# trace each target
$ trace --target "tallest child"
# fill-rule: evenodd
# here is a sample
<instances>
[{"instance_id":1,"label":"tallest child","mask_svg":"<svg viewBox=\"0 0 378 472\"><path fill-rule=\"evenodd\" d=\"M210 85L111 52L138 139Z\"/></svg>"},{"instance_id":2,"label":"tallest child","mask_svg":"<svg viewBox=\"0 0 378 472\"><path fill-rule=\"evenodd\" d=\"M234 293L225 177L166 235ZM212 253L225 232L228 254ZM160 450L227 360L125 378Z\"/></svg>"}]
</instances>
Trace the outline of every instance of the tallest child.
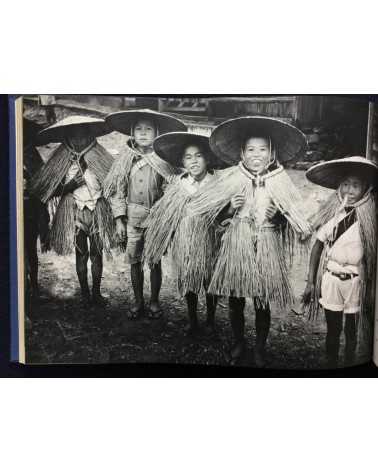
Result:
<instances>
[{"instance_id":1,"label":"tallest child","mask_svg":"<svg viewBox=\"0 0 378 472\"><path fill-rule=\"evenodd\" d=\"M290 284L288 265L296 247L295 242L309 235L311 230L302 209L301 197L281 164L297 158L306 148L305 136L295 127L276 119L264 117L241 117L224 122L213 131L210 141L213 152L226 163L235 164L203 192L193 199L189 209L195 214L206 215L210 224L220 212L230 215L230 223L224 234L208 293L229 297L230 318L235 342L230 354L230 361L233 365L242 359L245 350L244 323L245 298L253 298L256 315L256 335L255 362L258 367L265 364L265 347L271 323L271 302L284 311L294 300Z\"/></svg>"},{"instance_id":2,"label":"tallest child","mask_svg":"<svg viewBox=\"0 0 378 472\"><path fill-rule=\"evenodd\" d=\"M144 282L144 274L142 261L145 233L144 223L153 205L162 195L162 188L165 178L175 173L174 169L155 154L153 150L153 142L158 135L176 131L187 131L186 126L179 120L168 115L149 110L129 110L111 114L106 119L110 128L129 136L125 151L114 163L105 182L105 195L110 201L116 224L116 235L119 241L127 242L126 250L128 262L131 266L131 279L136 303L129 310L129 318L136 319L143 315L145 310L143 290ZM149 316L156 319L162 314L159 302L159 295L162 279L161 263L152 266L150 275L151 291L151 298L149 308Z\"/></svg>"}]
</instances>

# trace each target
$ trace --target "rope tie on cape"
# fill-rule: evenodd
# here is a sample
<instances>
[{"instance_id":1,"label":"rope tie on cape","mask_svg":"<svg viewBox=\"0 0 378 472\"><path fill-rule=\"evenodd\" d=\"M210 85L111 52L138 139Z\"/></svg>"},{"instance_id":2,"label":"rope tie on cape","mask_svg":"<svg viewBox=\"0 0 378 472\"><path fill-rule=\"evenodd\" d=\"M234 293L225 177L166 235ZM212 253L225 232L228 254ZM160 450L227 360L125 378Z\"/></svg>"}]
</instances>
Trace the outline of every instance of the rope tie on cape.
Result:
<instances>
[{"instance_id":1,"label":"rope tie on cape","mask_svg":"<svg viewBox=\"0 0 378 472\"><path fill-rule=\"evenodd\" d=\"M64 144L69 152L69 157L72 163L77 164L80 174L88 191L90 197L92 201L94 201L94 197L84 175L85 171L84 172L80 163L80 159L84 157L86 153L96 145L96 140L93 140L87 147L80 151L75 151L69 144L67 140ZM97 249L100 253L101 249L98 239L94 238ZM91 230L94 231L96 226L94 220L93 218ZM79 248L76 243L76 232L74 242L76 248L81 252Z\"/></svg>"}]
</instances>

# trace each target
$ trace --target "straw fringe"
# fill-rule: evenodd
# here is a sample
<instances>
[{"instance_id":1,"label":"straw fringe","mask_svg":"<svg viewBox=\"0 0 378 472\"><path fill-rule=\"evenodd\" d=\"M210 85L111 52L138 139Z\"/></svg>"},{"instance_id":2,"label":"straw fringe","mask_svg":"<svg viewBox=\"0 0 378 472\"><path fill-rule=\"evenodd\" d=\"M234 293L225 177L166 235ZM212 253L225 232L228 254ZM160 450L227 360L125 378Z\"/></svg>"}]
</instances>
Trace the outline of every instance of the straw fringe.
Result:
<instances>
[{"instance_id":1,"label":"straw fringe","mask_svg":"<svg viewBox=\"0 0 378 472\"><path fill-rule=\"evenodd\" d=\"M197 294L206 290L210 282L212 272L214 268L218 244L217 244L214 225L208 229L206 220L204 218L187 216L182 220L174 237L172 243L171 253L177 269L177 284L179 293L183 296L189 292L192 292Z\"/></svg>"},{"instance_id":2,"label":"straw fringe","mask_svg":"<svg viewBox=\"0 0 378 472\"><path fill-rule=\"evenodd\" d=\"M71 162L69 158L69 153L64 145L62 144L55 150L49 160L33 178L31 184L31 193L45 203L50 199L61 183L68 171L71 165Z\"/></svg>"},{"instance_id":3,"label":"straw fringe","mask_svg":"<svg viewBox=\"0 0 378 472\"><path fill-rule=\"evenodd\" d=\"M307 256L309 242L304 241L311 235L312 229L305 216L301 196L281 165L279 168L261 177L270 197L287 222L274 228L256 227L252 220L239 218L235 215L223 238L209 291L217 295L243 297L259 297L266 303L273 301L282 309L291 304L294 300L289 280L288 265L292 263L294 255ZM207 219L209 226L213 223L219 213L230 201L233 196L240 193L249 196L255 184L254 177L240 164L220 172L218 180L206 190L194 197L189 206L191 214L200 215Z\"/></svg>"},{"instance_id":4,"label":"straw fringe","mask_svg":"<svg viewBox=\"0 0 378 472\"><path fill-rule=\"evenodd\" d=\"M74 198L72 194L67 194L61 198L55 214L49 236L49 239L51 247L59 255L67 255L73 252L75 241L75 220L76 206Z\"/></svg>"},{"instance_id":5,"label":"straw fringe","mask_svg":"<svg viewBox=\"0 0 378 472\"><path fill-rule=\"evenodd\" d=\"M206 215L209 226L213 223L220 212L222 210L228 205L233 196L239 193L245 193L248 185L250 182L248 178L241 173L238 166L235 166L227 169L218 171L218 179L212 183L202 192L198 192L193 198L188 208L188 212L194 215Z\"/></svg>"},{"instance_id":6,"label":"straw fringe","mask_svg":"<svg viewBox=\"0 0 378 472\"><path fill-rule=\"evenodd\" d=\"M97 202L96 207L94 211L94 224L98 231L97 235L98 239L99 248L102 248L107 256L111 258L111 249L116 246L116 243L114 235L115 233L115 223L112 214L111 208L109 202L103 198L100 198Z\"/></svg>"},{"instance_id":7,"label":"straw fringe","mask_svg":"<svg viewBox=\"0 0 378 472\"><path fill-rule=\"evenodd\" d=\"M219 179L197 196L189 206L190 211L194 214L207 215L209 224L213 223L216 217L223 208L229 203L233 196L239 193L246 194L254 177L240 164L239 165L219 172ZM263 177L266 188L272 200L282 214L287 220L294 231L304 239L312 233L312 229L306 218L301 196L282 166Z\"/></svg>"},{"instance_id":8,"label":"straw fringe","mask_svg":"<svg viewBox=\"0 0 378 472\"><path fill-rule=\"evenodd\" d=\"M182 171L172 166L153 153L143 155L132 147L132 140L130 139L125 147L124 151L120 157L115 160L110 170L104 183L104 194L105 198L110 198L117 194L123 195L127 198L130 172L135 159L144 158L152 168L166 180L182 172Z\"/></svg>"},{"instance_id":9,"label":"straw fringe","mask_svg":"<svg viewBox=\"0 0 378 472\"><path fill-rule=\"evenodd\" d=\"M134 151L128 145L123 153L123 154L116 159L113 164L104 182L104 187L103 192L105 198L109 198L120 192L121 193L127 196L128 179L135 156L138 154Z\"/></svg>"},{"instance_id":10,"label":"straw fringe","mask_svg":"<svg viewBox=\"0 0 378 472\"><path fill-rule=\"evenodd\" d=\"M89 152L85 154L84 158L87 164L89 169L94 173L101 184L103 184L107 175L111 168L114 161L113 157L108 152L103 146L96 142L96 144Z\"/></svg>"},{"instance_id":11,"label":"straw fringe","mask_svg":"<svg viewBox=\"0 0 378 472\"><path fill-rule=\"evenodd\" d=\"M145 157L150 166L159 174L166 180L169 180L173 176L177 176L182 173L182 169L173 166L159 157L155 152L151 154L146 156Z\"/></svg>"},{"instance_id":12,"label":"straw fringe","mask_svg":"<svg viewBox=\"0 0 378 472\"><path fill-rule=\"evenodd\" d=\"M283 243L284 239L280 228L262 228L258 231L250 219L235 218L224 235L211 283L209 288L209 292L217 295L253 298L257 297L266 304L272 302L276 303L279 308L283 309L294 302L294 298L288 275L288 270Z\"/></svg>"},{"instance_id":13,"label":"straw fringe","mask_svg":"<svg viewBox=\"0 0 378 472\"><path fill-rule=\"evenodd\" d=\"M276 173L276 171L272 172L271 175L266 178L265 185L274 203L281 213L288 221L290 225L296 233L301 234L305 238L311 235L312 229L305 215L303 200L300 194L294 185L288 174L282 169L282 171Z\"/></svg>"},{"instance_id":14,"label":"straw fringe","mask_svg":"<svg viewBox=\"0 0 378 472\"><path fill-rule=\"evenodd\" d=\"M78 210L74 198L72 194L67 194L60 200L52 225L49 236L51 248L59 255L67 255L72 253L75 247L76 225L75 226L76 215ZM103 250L108 256L112 255L110 251L114 244L114 222L108 202L101 197L97 202L93 215L93 227L95 230L95 239L99 251Z\"/></svg>"},{"instance_id":15,"label":"straw fringe","mask_svg":"<svg viewBox=\"0 0 378 472\"><path fill-rule=\"evenodd\" d=\"M362 271L361 303L360 308L361 317L360 318L360 327L359 331L361 341L366 341L371 339L374 326L374 307L376 280L376 270L377 230L377 225L376 202L374 196L372 194L368 201L356 209L364 255L361 265Z\"/></svg>"},{"instance_id":16,"label":"straw fringe","mask_svg":"<svg viewBox=\"0 0 378 472\"><path fill-rule=\"evenodd\" d=\"M178 292L183 296L188 292L199 293L206 290L210 282L211 274L215 264L216 256L219 245L219 238L217 238L215 225L209 226L206 218L187 214L187 207L193 196L186 191L182 184L180 178L169 186L165 194L153 208L145 223L147 227L143 259L151 265L158 263L166 252L170 251L176 267Z\"/></svg>"},{"instance_id":17,"label":"straw fringe","mask_svg":"<svg viewBox=\"0 0 378 472\"><path fill-rule=\"evenodd\" d=\"M329 197L322 205L316 213L310 217L310 222L314 230L318 230L322 226L329 221L335 216L335 213L340 206L340 201L337 192L333 192Z\"/></svg>"},{"instance_id":18,"label":"straw fringe","mask_svg":"<svg viewBox=\"0 0 378 472\"><path fill-rule=\"evenodd\" d=\"M179 181L167 187L167 192L163 196L152 209L144 224L147 228L146 232L144 253L143 257L144 261L151 265L157 264L168 250L171 240L177 229L180 222L184 216L187 205L191 198L189 194L183 191L182 186Z\"/></svg>"},{"instance_id":19,"label":"straw fringe","mask_svg":"<svg viewBox=\"0 0 378 472\"><path fill-rule=\"evenodd\" d=\"M55 150L49 160L41 169L32 180L31 189L32 193L44 203L45 203L52 197L67 174L72 162L69 148L64 143ZM106 176L110 169L113 163L113 157L96 141L95 145L83 156L89 168L96 176L101 184L103 184Z\"/></svg>"}]
</instances>

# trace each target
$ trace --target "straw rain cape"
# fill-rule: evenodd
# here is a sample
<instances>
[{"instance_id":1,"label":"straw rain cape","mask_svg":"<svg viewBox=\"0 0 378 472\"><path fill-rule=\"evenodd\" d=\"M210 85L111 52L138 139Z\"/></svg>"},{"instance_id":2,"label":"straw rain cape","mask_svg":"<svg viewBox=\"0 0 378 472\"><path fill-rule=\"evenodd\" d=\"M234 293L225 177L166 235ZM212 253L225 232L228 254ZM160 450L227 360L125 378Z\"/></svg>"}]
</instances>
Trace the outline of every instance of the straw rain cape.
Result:
<instances>
[{"instance_id":1,"label":"straw rain cape","mask_svg":"<svg viewBox=\"0 0 378 472\"><path fill-rule=\"evenodd\" d=\"M104 183L104 194L105 198L110 198L119 193L127 197L130 172L133 164L136 159L144 158L151 167L159 174L166 179L173 175L177 175L178 170L163 160L153 152L149 154L142 154L133 147L132 139L131 137L128 141L124 151L114 162Z\"/></svg>"},{"instance_id":2,"label":"straw rain cape","mask_svg":"<svg viewBox=\"0 0 378 472\"><path fill-rule=\"evenodd\" d=\"M32 193L36 195L44 204L51 198L52 198L65 177L72 163L71 158L71 152L69 147L62 143L53 153L47 162L32 181ZM111 168L113 163L113 158L96 140L84 155L84 159L89 169L94 173L101 184L103 184L106 176Z\"/></svg>"},{"instance_id":3,"label":"straw rain cape","mask_svg":"<svg viewBox=\"0 0 378 472\"><path fill-rule=\"evenodd\" d=\"M214 266L218 245L215 225L209 225L205 217L187 214L187 208L194 195L202 191L200 190L195 194L188 192L182 182L181 177L175 177L163 196L154 206L145 223L147 228L143 260L151 265L158 263L166 252L170 250L176 267L178 290L183 297L187 292L199 293L207 289ZM216 180L216 170L213 179Z\"/></svg>"},{"instance_id":4,"label":"straw rain cape","mask_svg":"<svg viewBox=\"0 0 378 472\"><path fill-rule=\"evenodd\" d=\"M359 332L360 336L370 336L373 323L376 268L377 217L376 195L370 189L360 201L351 206L355 207L356 215L360 233L363 249L363 258L360 269L360 276L362 285L360 310L359 325ZM319 210L317 214L312 218L312 224L314 229L318 229L337 215L343 208L340 194L336 190ZM309 313L310 319L316 319L321 307L319 300L321 296L321 286L322 278L327 266L328 246L324 244L316 277L314 302L307 307Z\"/></svg>"},{"instance_id":5,"label":"straw rain cape","mask_svg":"<svg viewBox=\"0 0 378 472\"><path fill-rule=\"evenodd\" d=\"M251 298L257 297L266 303L273 301L282 309L293 302L293 297L289 279L287 262L291 262L293 254L304 248L300 242L311 235L311 227L306 218L302 205L302 198L282 166L266 174L256 178L240 162L239 165L223 171L216 183L208 187L206 191L194 197L188 208L192 214L204 216L210 225L222 209L227 206L235 194L244 194L247 200L253 200L256 186L261 184L283 217L283 223L258 223L253 217L243 218L236 212L222 239L221 247L208 292L219 295Z\"/></svg>"},{"instance_id":6,"label":"straw rain cape","mask_svg":"<svg viewBox=\"0 0 378 472\"><path fill-rule=\"evenodd\" d=\"M64 181L72 162L72 150L65 144L61 144L53 153L48 161L33 179L32 184L32 193L44 203L59 195L59 187ZM53 220L49 236L50 246L60 255L67 255L73 251L75 243L75 221L77 209L73 195L69 193L60 198ZM99 198L94 213L94 227L97 233L98 246L109 253L113 242L114 225L109 204L105 199ZM95 140L83 155L84 161L102 185L113 163L113 157Z\"/></svg>"}]
</instances>

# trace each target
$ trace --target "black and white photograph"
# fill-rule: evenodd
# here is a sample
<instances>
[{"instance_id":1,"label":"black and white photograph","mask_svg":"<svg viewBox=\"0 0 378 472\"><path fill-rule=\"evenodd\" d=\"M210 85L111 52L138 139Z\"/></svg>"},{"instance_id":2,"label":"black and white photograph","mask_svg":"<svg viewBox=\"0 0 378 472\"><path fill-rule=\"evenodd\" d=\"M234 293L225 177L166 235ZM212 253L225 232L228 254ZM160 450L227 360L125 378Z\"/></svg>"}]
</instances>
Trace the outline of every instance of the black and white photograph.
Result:
<instances>
[{"instance_id":1,"label":"black and white photograph","mask_svg":"<svg viewBox=\"0 0 378 472\"><path fill-rule=\"evenodd\" d=\"M372 358L376 262L376 186L378 174L378 105L363 98L333 95L62 95L22 95L25 362L29 364L100 364L133 363L255 367L277 369L328 369L362 364Z\"/></svg>"}]
</instances>

